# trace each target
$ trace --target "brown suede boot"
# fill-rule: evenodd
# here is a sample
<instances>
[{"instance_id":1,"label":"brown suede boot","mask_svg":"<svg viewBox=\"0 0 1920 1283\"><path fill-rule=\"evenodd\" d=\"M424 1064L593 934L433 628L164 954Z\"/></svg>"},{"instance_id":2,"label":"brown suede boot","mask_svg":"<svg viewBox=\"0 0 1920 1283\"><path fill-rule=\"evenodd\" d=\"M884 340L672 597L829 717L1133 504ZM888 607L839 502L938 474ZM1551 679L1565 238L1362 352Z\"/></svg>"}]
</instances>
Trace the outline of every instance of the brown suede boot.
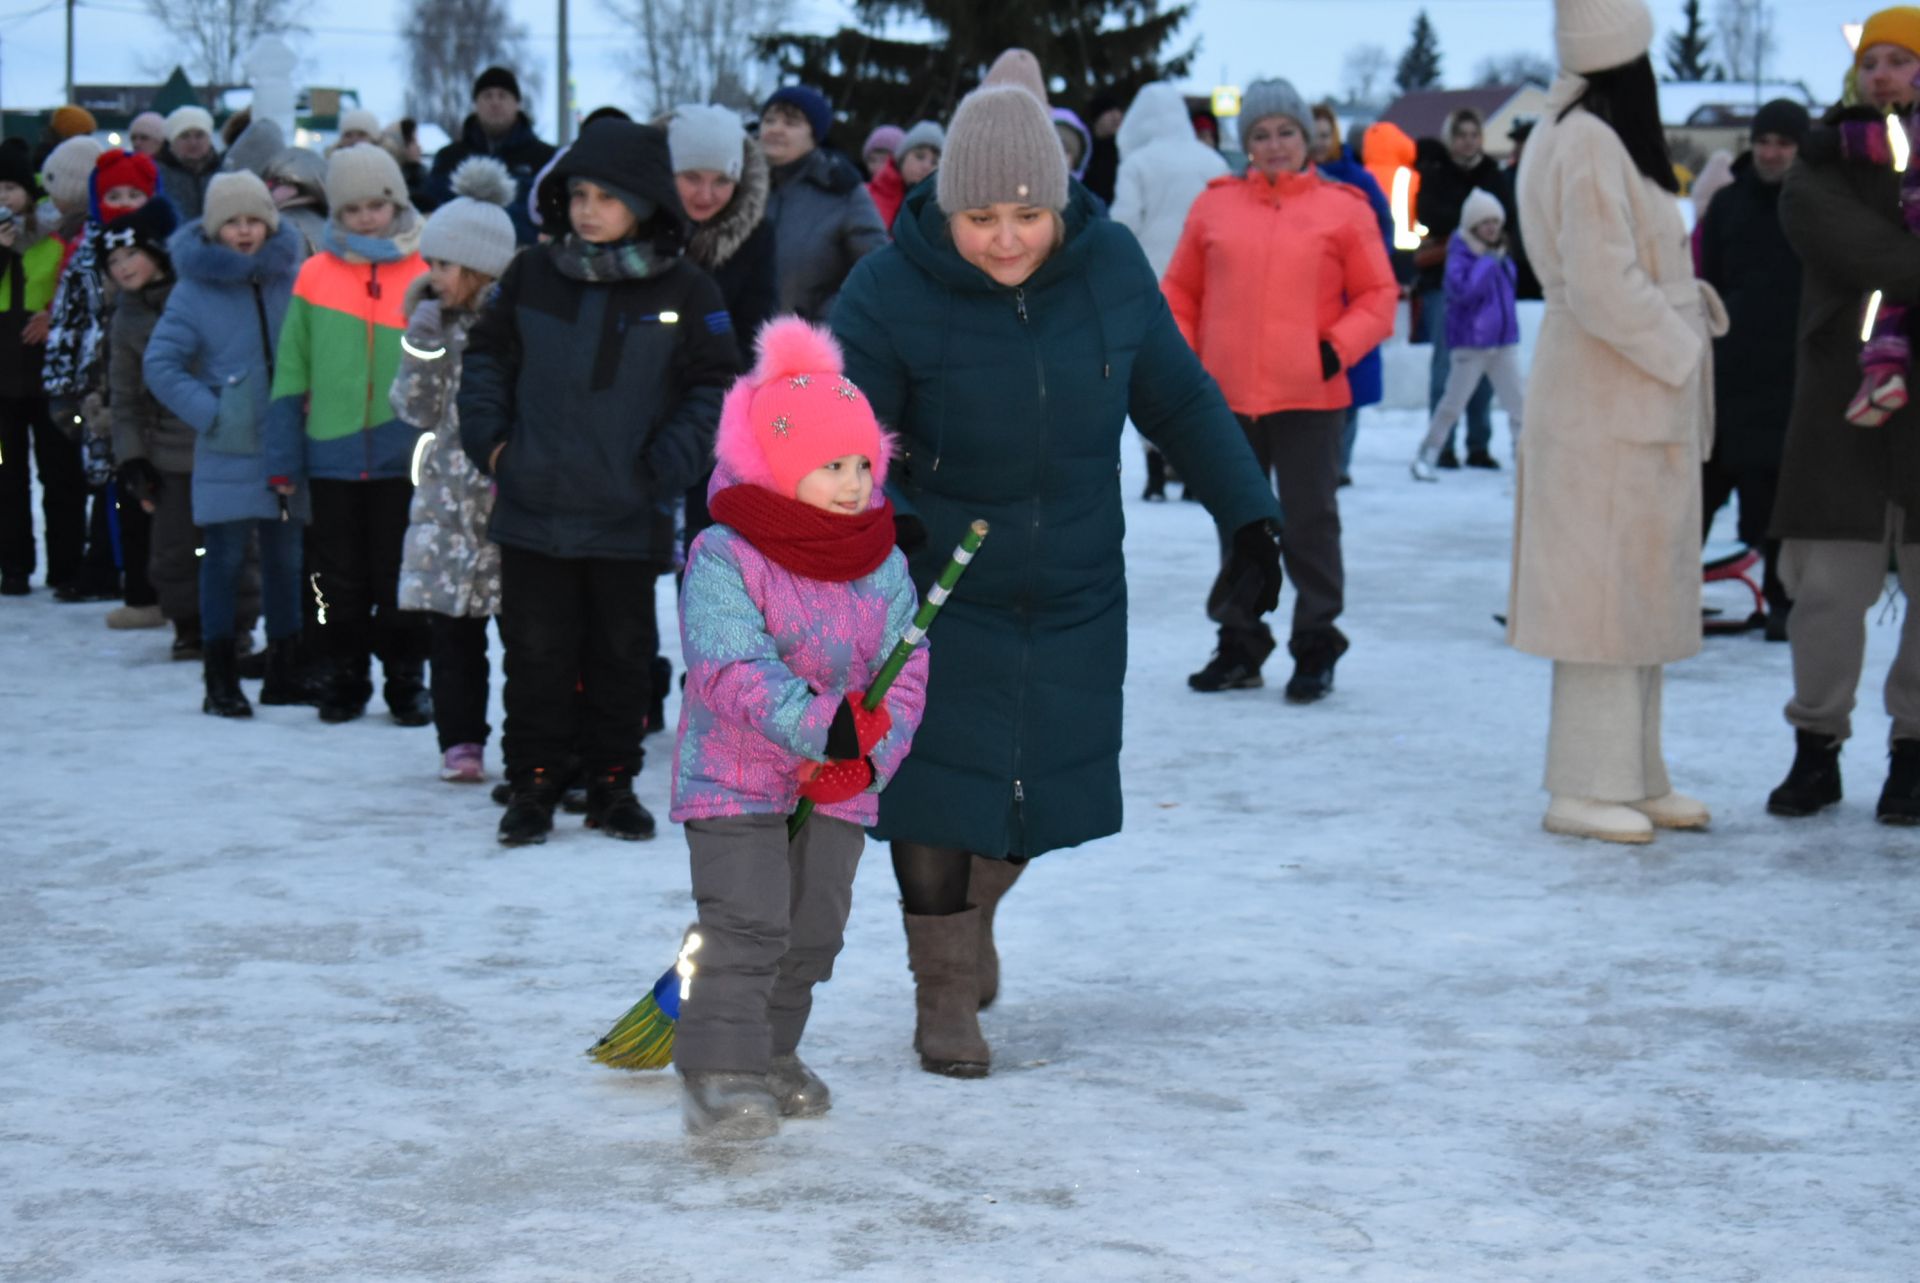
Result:
<instances>
[{"instance_id":1,"label":"brown suede boot","mask_svg":"<svg viewBox=\"0 0 1920 1283\"><path fill-rule=\"evenodd\" d=\"M980 941L978 958L979 1010L985 1010L996 1000L999 986L999 960L993 934L993 923L998 903L1024 871L1026 864L1003 859L992 859L972 855L968 899L980 914Z\"/></svg>"},{"instance_id":2,"label":"brown suede boot","mask_svg":"<svg viewBox=\"0 0 1920 1283\"><path fill-rule=\"evenodd\" d=\"M914 1043L924 1071L959 1078L981 1078L989 1074L990 1050L979 1029L977 956L980 937L979 909L973 908L952 915L928 916L903 913L911 968L916 982L916 1028Z\"/></svg>"}]
</instances>

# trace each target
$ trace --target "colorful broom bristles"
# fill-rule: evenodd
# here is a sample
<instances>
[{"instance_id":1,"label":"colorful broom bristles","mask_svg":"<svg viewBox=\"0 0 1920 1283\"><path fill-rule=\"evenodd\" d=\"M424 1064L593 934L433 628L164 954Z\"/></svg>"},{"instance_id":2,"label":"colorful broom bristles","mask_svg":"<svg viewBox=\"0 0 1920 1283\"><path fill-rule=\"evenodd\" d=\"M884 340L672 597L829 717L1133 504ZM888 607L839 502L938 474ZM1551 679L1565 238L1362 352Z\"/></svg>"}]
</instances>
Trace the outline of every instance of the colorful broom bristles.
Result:
<instances>
[{"instance_id":1,"label":"colorful broom bristles","mask_svg":"<svg viewBox=\"0 0 1920 1283\"><path fill-rule=\"evenodd\" d=\"M647 1070L665 1068L671 1061L675 1029L682 1001L687 995L695 969L692 958L702 942L697 932L689 929L675 964L662 974L652 987L586 1054L596 1062L615 1068Z\"/></svg>"}]
</instances>

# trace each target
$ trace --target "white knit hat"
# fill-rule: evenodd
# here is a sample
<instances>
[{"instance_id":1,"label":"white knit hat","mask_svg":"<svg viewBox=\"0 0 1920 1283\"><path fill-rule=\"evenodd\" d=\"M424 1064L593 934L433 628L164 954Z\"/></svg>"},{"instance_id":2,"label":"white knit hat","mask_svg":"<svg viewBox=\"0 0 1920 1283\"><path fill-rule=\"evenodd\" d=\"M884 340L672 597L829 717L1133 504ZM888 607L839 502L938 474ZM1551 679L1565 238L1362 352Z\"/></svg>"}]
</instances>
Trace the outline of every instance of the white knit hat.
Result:
<instances>
[{"instance_id":1,"label":"white knit hat","mask_svg":"<svg viewBox=\"0 0 1920 1283\"><path fill-rule=\"evenodd\" d=\"M737 113L722 106L689 104L676 107L666 126L673 169L677 173L699 170L717 171L729 179L738 180L743 170L746 138L745 129Z\"/></svg>"},{"instance_id":2,"label":"white knit hat","mask_svg":"<svg viewBox=\"0 0 1920 1283\"><path fill-rule=\"evenodd\" d=\"M1459 226L1464 229L1472 229L1488 219L1496 220L1504 226L1507 217L1504 205L1497 196L1483 189L1475 187L1463 203Z\"/></svg>"},{"instance_id":3,"label":"white knit hat","mask_svg":"<svg viewBox=\"0 0 1920 1283\"><path fill-rule=\"evenodd\" d=\"M343 114L338 121L340 135L354 132L359 132L377 140L382 132L378 116L369 109L359 108Z\"/></svg>"},{"instance_id":4,"label":"white knit hat","mask_svg":"<svg viewBox=\"0 0 1920 1283\"><path fill-rule=\"evenodd\" d=\"M515 229L505 208L515 195L515 181L505 165L491 157L473 156L461 163L454 171L450 182L456 198L438 207L428 219L418 247L424 258L454 263L495 279L503 275L517 248Z\"/></svg>"},{"instance_id":5,"label":"white knit hat","mask_svg":"<svg viewBox=\"0 0 1920 1283\"><path fill-rule=\"evenodd\" d=\"M946 144L946 133L937 122L924 120L917 123L905 132L895 147L893 153L896 161L903 160L908 153L917 147L926 146L938 151L944 151Z\"/></svg>"},{"instance_id":6,"label":"white knit hat","mask_svg":"<svg viewBox=\"0 0 1920 1283\"><path fill-rule=\"evenodd\" d=\"M210 113L202 107L186 105L176 109L165 118L167 141L172 142L188 131L197 129L212 135L215 124Z\"/></svg>"},{"instance_id":7,"label":"white knit hat","mask_svg":"<svg viewBox=\"0 0 1920 1283\"><path fill-rule=\"evenodd\" d=\"M54 148L43 163L41 172L49 196L62 208L80 208L86 205L88 197L88 180L105 148L98 140L88 134L67 139Z\"/></svg>"},{"instance_id":8,"label":"white knit hat","mask_svg":"<svg viewBox=\"0 0 1920 1283\"><path fill-rule=\"evenodd\" d=\"M204 197L201 225L203 234L209 241L215 238L221 226L237 217L247 216L259 219L271 230L277 231L280 224L279 213L263 181L249 170L216 175L209 184Z\"/></svg>"},{"instance_id":9,"label":"white knit hat","mask_svg":"<svg viewBox=\"0 0 1920 1283\"><path fill-rule=\"evenodd\" d=\"M1651 14L1643 0L1556 0L1556 46L1562 70L1583 75L1625 65L1648 53L1654 34Z\"/></svg>"}]
</instances>

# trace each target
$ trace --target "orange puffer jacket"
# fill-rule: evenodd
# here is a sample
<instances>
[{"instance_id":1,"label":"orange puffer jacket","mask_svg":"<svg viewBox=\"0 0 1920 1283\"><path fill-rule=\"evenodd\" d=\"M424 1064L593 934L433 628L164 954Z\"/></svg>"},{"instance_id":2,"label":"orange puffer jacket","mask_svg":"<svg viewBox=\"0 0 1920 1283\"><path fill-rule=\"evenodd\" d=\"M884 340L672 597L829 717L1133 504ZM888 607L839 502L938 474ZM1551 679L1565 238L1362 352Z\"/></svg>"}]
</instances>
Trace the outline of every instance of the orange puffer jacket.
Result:
<instances>
[{"instance_id":1,"label":"orange puffer jacket","mask_svg":"<svg viewBox=\"0 0 1920 1283\"><path fill-rule=\"evenodd\" d=\"M1373 211L1360 191L1310 171L1269 177L1257 171L1214 180L1195 202L1162 286L1178 326L1237 414L1256 416L1287 410L1335 410L1352 404L1345 369L1391 336L1398 293ZM1332 379L1324 378L1319 344L1330 342L1343 368Z\"/></svg>"}]
</instances>

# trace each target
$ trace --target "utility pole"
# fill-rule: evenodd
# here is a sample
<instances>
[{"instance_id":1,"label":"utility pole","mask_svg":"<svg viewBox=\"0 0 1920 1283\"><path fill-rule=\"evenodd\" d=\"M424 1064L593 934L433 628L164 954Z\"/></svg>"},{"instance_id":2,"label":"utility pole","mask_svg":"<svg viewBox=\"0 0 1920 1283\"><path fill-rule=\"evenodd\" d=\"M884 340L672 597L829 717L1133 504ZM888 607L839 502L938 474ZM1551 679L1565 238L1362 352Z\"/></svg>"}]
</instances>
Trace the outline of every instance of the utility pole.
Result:
<instances>
[{"instance_id":1,"label":"utility pole","mask_svg":"<svg viewBox=\"0 0 1920 1283\"><path fill-rule=\"evenodd\" d=\"M65 101L69 104L74 103L74 39L75 15L77 0L66 0L65 13L66 35L65 66Z\"/></svg>"},{"instance_id":2,"label":"utility pole","mask_svg":"<svg viewBox=\"0 0 1920 1283\"><path fill-rule=\"evenodd\" d=\"M559 108L557 128L557 141L560 146L565 146L571 141L570 83L568 59L568 0L557 0L558 8L557 88Z\"/></svg>"}]
</instances>

